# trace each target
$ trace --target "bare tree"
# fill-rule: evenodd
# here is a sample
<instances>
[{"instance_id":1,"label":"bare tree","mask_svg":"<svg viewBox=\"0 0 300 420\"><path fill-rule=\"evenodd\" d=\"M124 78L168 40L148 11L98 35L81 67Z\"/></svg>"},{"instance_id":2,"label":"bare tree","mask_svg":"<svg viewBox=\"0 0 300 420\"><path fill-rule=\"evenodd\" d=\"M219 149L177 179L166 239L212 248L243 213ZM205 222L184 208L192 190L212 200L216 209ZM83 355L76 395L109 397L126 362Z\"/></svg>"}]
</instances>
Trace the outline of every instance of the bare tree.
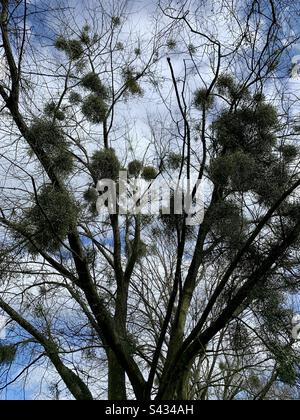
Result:
<instances>
[{"instance_id":1,"label":"bare tree","mask_svg":"<svg viewBox=\"0 0 300 420\"><path fill-rule=\"evenodd\" d=\"M168 399L247 399L296 398L299 379L299 352L291 338L293 307L290 299L298 292L299 188L297 135L299 130L293 114L298 99L286 94L287 58L298 39L290 8L298 9L297 1L290 5L280 1L205 1L159 2L147 20L152 32L136 28L141 12L133 1L99 2L90 0L83 6L61 2L54 7L38 2L1 0L1 48L2 62L0 88L1 102L1 187L0 212L1 240L1 280L0 307L7 318L6 339L0 342L1 381L3 390L21 380L34 375L35 369L44 370L49 391L54 399L73 397L78 400L111 399L163 400ZM204 218L197 227L188 225L189 214L177 215L172 208L170 215L148 216L140 214L96 214L97 182L108 178L118 182L121 169L126 169L132 181L143 178L150 185L161 178L167 182L196 179L191 190L194 199L198 191L197 180L204 185ZM16 373L14 366L18 363L23 367Z\"/></svg>"}]
</instances>

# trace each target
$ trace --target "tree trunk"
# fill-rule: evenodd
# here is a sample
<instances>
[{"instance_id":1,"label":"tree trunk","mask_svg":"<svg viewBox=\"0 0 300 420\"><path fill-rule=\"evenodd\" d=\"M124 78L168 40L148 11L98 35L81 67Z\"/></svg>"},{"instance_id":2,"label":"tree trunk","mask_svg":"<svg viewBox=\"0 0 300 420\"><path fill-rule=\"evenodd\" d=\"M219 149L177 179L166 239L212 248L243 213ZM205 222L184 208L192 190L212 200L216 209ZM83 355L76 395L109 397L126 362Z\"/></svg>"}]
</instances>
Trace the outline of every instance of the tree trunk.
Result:
<instances>
[{"instance_id":1,"label":"tree trunk","mask_svg":"<svg viewBox=\"0 0 300 420\"><path fill-rule=\"evenodd\" d=\"M127 399L126 392L126 378L125 371L119 363L113 351L109 349L107 353L108 353L108 399L111 401L123 401Z\"/></svg>"},{"instance_id":2,"label":"tree trunk","mask_svg":"<svg viewBox=\"0 0 300 420\"><path fill-rule=\"evenodd\" d=\"M189 383L191 372L192 362L188 365L184 366L182 365L175 369L176 371L176 375L172 375L172 381L169 380L170 376L166 375L161 384L159 393L158 394L157 400L168 401L184 400L186 401L190 399L190 392Z\"/></svg>"},{"instance_id":3,"label":"tree trunk","mask_svg":"<svg viewBox=\"0 0 300 420\"><path fill-rule=\"evenodd\" d=\"M127 400L126 389L126 375L125 370L120 364L118 359L110 348L107 353L108 361L108 399L115 401L123 401ZM128 285L124 280L118 287L116 302L116 308L115 312L114 321L116 326L116 330L121 339L125 340L126 335L127 313Z\"/></svg>"},{"instance_id":4,"label":"tree trunk","mask_svg":"<svg viewBox=\"0 0 300 420\"><path fill-rule=\"evenodd\" d=\"M64 365L56 354L51 354L50 352L49 356L57 371L60 375L69 390L76 400L93 400L93 396L85 383L71 370Z\"/></svg>"}]
</instances>

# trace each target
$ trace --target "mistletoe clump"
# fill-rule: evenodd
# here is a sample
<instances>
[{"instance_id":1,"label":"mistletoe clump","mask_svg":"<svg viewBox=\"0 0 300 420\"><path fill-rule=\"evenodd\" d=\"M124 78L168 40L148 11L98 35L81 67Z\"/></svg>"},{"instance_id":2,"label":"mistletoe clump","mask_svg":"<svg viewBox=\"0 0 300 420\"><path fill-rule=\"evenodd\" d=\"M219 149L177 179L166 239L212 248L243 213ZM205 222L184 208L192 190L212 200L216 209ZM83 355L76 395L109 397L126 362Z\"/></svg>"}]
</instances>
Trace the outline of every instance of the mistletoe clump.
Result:
<instances>
[{"instance_id":1,"label":"mistletoe clump","mask_svg":"<svg viewBox=\"0 0 300 420\"><path fill-rule=\"evenodd\" d=\"M82 44L80 40L69 40L63 37L64 36L60 36L56 39L55 46L58 50L65 52L67 56L68 56L70 60L75 61L77 61L83 57L84 51Z\"/></svg>"},{"instance_id":2,"label":"mistletoe clump","mask_svg":"<svg viewBox=\"0 0 300 420\"><path fill-rule=\"evenodd\" d=\"M115 27L117 27L121 25L121 18L118 16L113 16L112 19L112 25Z\"/></svg>"},{"instance_id":3,"label":"mistletoe clump","mask_svg":"<svg viewBox=\"0 0 300 420\"><path fill-rule=\"evenodd\" d=\"M90 34L89 34L91 29L89 25L85 25L82 30L81 33L80 37L80 41L84 44L88 46L91 42L91 39Z\"/></svg>"},{"instance_id":4,"label":"mistletoe clump","mask_svg":"<svg viewBox=\"0 0 300 420\"><path fill-rule=\"evenodd\" d=\"M254 189L255 192L258 196L260 203L263 203L269 206L275 203L287 189L291 180L291 178L287 167L283 165L280 161L275 159L272 161L268 163L270 164L261 166L261 170L260 175L256 177L256 181Z\"/></svg>"},{"instance_id":5,"label":"mistletoe clump","mask_svg":"<svg viewBox=\"0 0 300 420\"><path fill-rule=\"evenodd\" d=\"M214 97L209 93L207 89L198 89L195 93L195 97L194 102L196 107L201 110L205 109L206 110L211 109L214 104Z\"/></svg>"},{"instance_id":6,"label":"mistletoe clump","mask_svg":"<svg viewBox=\"0 0 300 420\"><path fill-rule=\"evenodd\" d=\"M87 204L86 208L87 207L89 211L93 216L97 216L98 212L97 211L97 201L99 197L99 194L95 188L91 187L85 191L83 195L83 198Z\"/></svg>"},{"instance_id":7,"label":"mistletoe clump","mask_svg":"<svg viewBox=\"0 0 300 420\"><path fill-rule=\"evenodd\" d=\"M128 67L123 70L122 74L128 93L129 93L134 96L141 96L143 95L143 91L139 84L137 80L139 75L130 67Z\"/></svg>"},{"instance_id":8,"label":"mistletoe clump","mask_svg":"<svg viewBox=\"0 0 300 420\"><path fill-rule=\"evenodd\" d=\"M69 102L74 105L77 105L81 103L82 102L82 98L80 94L76 92L71 92L69 96Z\"/></svg>"},{"instance_id":9,"label":"mistletoe clump","mask_svg":"<svg viewBox=\"0 0 300 420\"><path fill-rule=\"evenodd\" d=\"M148 247L144 241L140 239L138 242L138 244L136 246L135 240L130 240L128 244L127 254L130 256L134 253L137 261L140 261L147 256L149 252L149 248Z\"/></svg>"},{"instance_id":10,"label":"mistletoe clump","mask_svg":"<svg viewBox=\"0 0 300 420\"><path fill-rule=\"evenodd\" d=\"M140 57L142 55L142 51L141 48L137 47L138 48L135 48L134 52L137 57Z\"/></svg>"},{"instance_id":11,"label":"mistletoe clump","mask_svg":"<svg viewBox=\"0 0 300 420\"><path fill-rule=\"evenodd\" d=\"M29 136L30 141L38 150L42 150L43 152L48 158L49 165L51 165L51 169L61 175L67 175L72 172L74 164L73 158L69 150L69 145L63 132L55 120L44 118L35 120L29 129L28 138Z\"/></svg>"},{"instance_id":12,"label":"mistletoe clump","mask_svg":"<svg viewBox=\"0 0 300 420\"><path fill-rule=\"evenodd\" d=\"M270 153L276 142L276 138L274 132L278 126L278 118L276 110L272 105L264 103L259 103L253 109L248 106L243 106L234 113L228 111L224 111L213 125L216 132L216 139L218 144L224 147L228 150L235 150L239 149L247 153L260 156Z\"/></svg>"},{"instance_id":13,"label":"mistletoe clump","mask_svg":"<svg viewBox=\"0 0 300 420\"><path fill-rule=\"evenodd\" d=\"M184 201L183 191L178 191L177 193L172 189L170 196L170 203L169 207L162 207L160 214L160 219L162 223L163 229L166 235L171 238L180 231L182 230L185 222L186 216L184 209L185 208ZM185 226L186 232L186 238L189 239L191 238L194 232L194 226ZM178 215L177 213L175 204L177 204L179 208L178 209ZM181 200L181 206L179 205Z\"/></svg>"},{"instance_id":14,"label":"mistletoe clump","mask_svg":"<svg viewBox=\"0 0 300 420\"><path fill-rule=\"evenodd\" d=\"M95 152L91 159L90 168L91 173L96 184L99 180L106 179L116 180L118 179L121 168L120 162L113 149L103 149L103 150Z\"/></svg>"},{"instance_id":15,"label":"mistletoe clump","mask_svg":"<svg viewBox=\"0 0 300 420\"><path fill-rule=\"evenodd\" d=\"M33 242L29 246L29 251L33 254L38 254L38 248L52 253L57 252L61 247L63 242L76 225L79 217L79 209L74 200L68 192L59 190L51 185L44 185L37 195L36 200L36 204L26 212L26 216L24 220L25 228Z\"/></svg>"},{"instance_id":16,"label":"mistletoe clump","mask_svg":"<svg viewBox=\"0 0 300 420\"><path fill-rule=\"evenodd\" d=\"M287 163L291 163L298 157L299 151L297 147L293 145L289 144L291 145L282 145L279 149L279 150L282 155L283 160Z\"/></svg>"},{"instance_id":17,"label":"mistletoe clump","mask_svg":"<svg viewBox=\"0 0 300 420\"><path fill-rule=\"evenodd\" d=\"M94 188L90 188L84 192L84 200L89 203L95 203L97 200L99 195L98 194L97 190Z\"/></svg>"},{"instance_id":18,"label":"mistletoe clump","mask_svg":"<svg viewBox=\"0 0 300 420\"><path fill-rule=\"evenodd\" d=\"M86 207L93 217L97 217L98 213L97 206L97 201L99 197L99 194L95 187L89 187L83 194L83 198L86 203Z\"/></svg>"},{"instance_id":19,"label":"mistletoe clump","mask_svg":"<svg viewBox=\"0 0 300 420\"><path fill-rule=\"evenodd\" d=\"M209 222L212 228L211 233L214 238L227 244L231 248L237 248L241 243L244 239L244 233L245 221L242 215L239 207L232 201L228 200L224 200L217 203L213 207L209 217Z\"/></svg>"},{"instance_id":20,"label":"mistletoe clump","mask_svg":"<svg viewBox=\"0 0 300 420\"><path fill-rule=\"evenodd\" d=\"M4 365L12 363L15 359L17 350L15 345L0 345L0 365L2 364Z\"/></svg>"},{"instance_id":21,"label":"mistletoe clump","mask_svg":"<svg viewBox=\"0 0 300 420\"><path fill-rule=\"evenodd\" d=\"M210 172L212 180L215 184L229 187L233 191L242 192L246 192L250 190L254 187L257 175L258 165L254 157L241 151L238 151L225 156L219 157L212 162L210 168Z\"/></svg>"},{"instance_id":22,"label":"mistletoe clump","mask_svg":"<svg viewBox=\"0 0 300 420\"><path fill-rule=\"evenodd\" d=\"M250 338L248 330L241 322L235 321L237 322L233 323L229 330L230 336L230 343L233 349L237 352L242 351L250 345Z\"/></svg>"},{"instance_id":23,"label":"mistletoe clump","mask_svg":"<svg viewBox=\"0 0 300 420\"><path fill-rule=\"evenodd\" d=\"M275 347L275 351L273 351L273 354L277 363L278 367L279 380L283 383L290 386L294 386L298 384L299 358L296 352L292 349L287 346L277 344L273 347Z\"/></svg>"},{"instance_id":24,"label":"mistletoe clump","mask_svg":"<svg viewBox=\"0 0 300 420\"><path fill-rule=\"evenodd\" d=\"M36 119L31 126L29 130L29 136L32 143L38 147L42 147L47 153L50 148L54 147L54 148L58 147L66 142L64 134L58 124L51 120L44 118L40 119Z\"/></svg>"},{"instance_id":25,"label":"mistletoe clump","mask_svg":"<svg viewBox=\"0 0 300 420\"><path fill-rule=\"evenodd\" d=\"M244 93L240 91L242 90L238 84L231 75L227 74L221 74L218 79L217 83L216 84L216 88L219 94L227 98L231 101L235 101Z\"/></svg>"},{"instance_id":26,"label":"mistletoe clump","mask_svg":"<svg viewBox=\"0 0 300 420\"><path fill-rule=\"evenodd\" d=\"M143 164L142 162L138 160L134 160L134 161L129 163L128 168L129 175L137 178L141 173L143 169Z\"/></svg>"},{"instance_id":27,"label":"mistletoe clump","mask_svg":"<svg viewBox=\"0 0 300 420\"><path fill-rule=\"evenodd\" d=\"M56 103L52 101L46 105L44 111L47 116L52 117L55 119L57 119L59 121L64 121L66 116L65 117L65 113L61 110L59 108Z\"/></svg>"},{"instance_id":28,"label":"mistletoe clump","mask_svg":"<svg viewBox=\"0 0 300 420\"><path fill-rule=\"evenodd\" d=\"M150 166L144 166L142 162L138 160L135 160L129 164L128 167L128 171L130 176L137 178L140 176L145 180L149 182L153 180L157 177L157 171L154 167Z\"/></svg>"},{"instance_id":29,"label":"mistletoe clump","mask_svg":"<svg viewBox=\"0 0 300 420\"><path fill-rule=\"evenodd\" d=\"M167 42L167 47L170 51L174 51L176 49L177 45L177 43L175 39L169 39Z\"/></svg>"},{"instance_id":30,"label":"mistletoe clump","mask_svg":"<svg viewBox=\"0 0 300 420\"><path fill-rule=\"evenodd\" d=\"M234 112L230 110L223 111L213 124L215 135L214 145L216 154L210 165L209 173L214 184L222 186L224 191L243 193L251 193L257 196L259 204L273 205L290 184L289 165L299 155L296 147L292 145L277 146L276 133L280 127L277 112L273 105L266 103L264 96L257 93L251 97L246 92L241 98L240 106L236 108ZM232 90L236 84L230 76L223 76L220 81L222 89Z\"/></svg>"},{"instance_id":31,"label":"mistletoe clump","mask_svg":"<svg viewBox=\"0 0 300 420\"><path fill-rule=\"evenodd\" d=\"M171 152L173 153L170 153L166 160L166 165L169 169L174 170L178 170L181 166L183 158L182 155L183 154Z\"/></svg>"},{"instance_id":32,"label":"mistletoe clump","mask_svg":"<svg viewBox=\"0 0 300 420\"><path fill-rule=\"evenodd\" d=\"M276 143L276 138L275 133L278 128L279 124L277 112L274 106L263 101L255 95L252 99L250 104L248 94L241 96L244 101L240 107L234 113L230 110L223 111L213 124L213 128L216 134L216 143L221 146L229 152L239 150L261 159L262 157L270 154Z\"/></svg>"},{"instance_id":33,"label":"mistletoe clump","mask_svg":"<svg viewBox=\"0 0 300 420\"><path fill-rule=\"evenodd\" d=\"M157 176L157 172L156 168L155 168L151 166L147 166L143 168L142 177L145 181L149 182L154 180Z\"/></svg>"},{"instance_id":34,"label":"mistletoe clump","mask_svg":"<svg viewBox=\"0 0 300 420\"><path fill-rule=\"evenodd\" d=\"M92 94L83 100L82 112L89 122L93 123L94 124L99 124L104 122L106 118L108 110L108 107L105 101L97 94Z\"/></svg>"},{"instance_id":35,"label":"mistletoe clump","mask_svg":"<svg viewBox=\"0 0 300 420\"><path fill-rule=\"evenodd\" d=\"M106 87L101 81L99 77L96 73L92 72L90 74L89 72L86 76L85 75L81 81L82 86L86 89L98 95L104 100L108 99L109 93L107 88Z\"/></svg>"},{"instance_id":36,"label":"mistletoe clump","mask_svg":"<svg viewBox=\"0 0 300 420\"><path fill-rule=\"evenodd\" d=\"M95 124L99 124L105 121L107 116L108 108L107 101L109 97L109 93L108 89L104 85L97 74L93 72L91 72L82 79L81 83L84 88L88 90L92 93L83 100L82 112L89 122Z\"/></svg>"}]
</instances>

